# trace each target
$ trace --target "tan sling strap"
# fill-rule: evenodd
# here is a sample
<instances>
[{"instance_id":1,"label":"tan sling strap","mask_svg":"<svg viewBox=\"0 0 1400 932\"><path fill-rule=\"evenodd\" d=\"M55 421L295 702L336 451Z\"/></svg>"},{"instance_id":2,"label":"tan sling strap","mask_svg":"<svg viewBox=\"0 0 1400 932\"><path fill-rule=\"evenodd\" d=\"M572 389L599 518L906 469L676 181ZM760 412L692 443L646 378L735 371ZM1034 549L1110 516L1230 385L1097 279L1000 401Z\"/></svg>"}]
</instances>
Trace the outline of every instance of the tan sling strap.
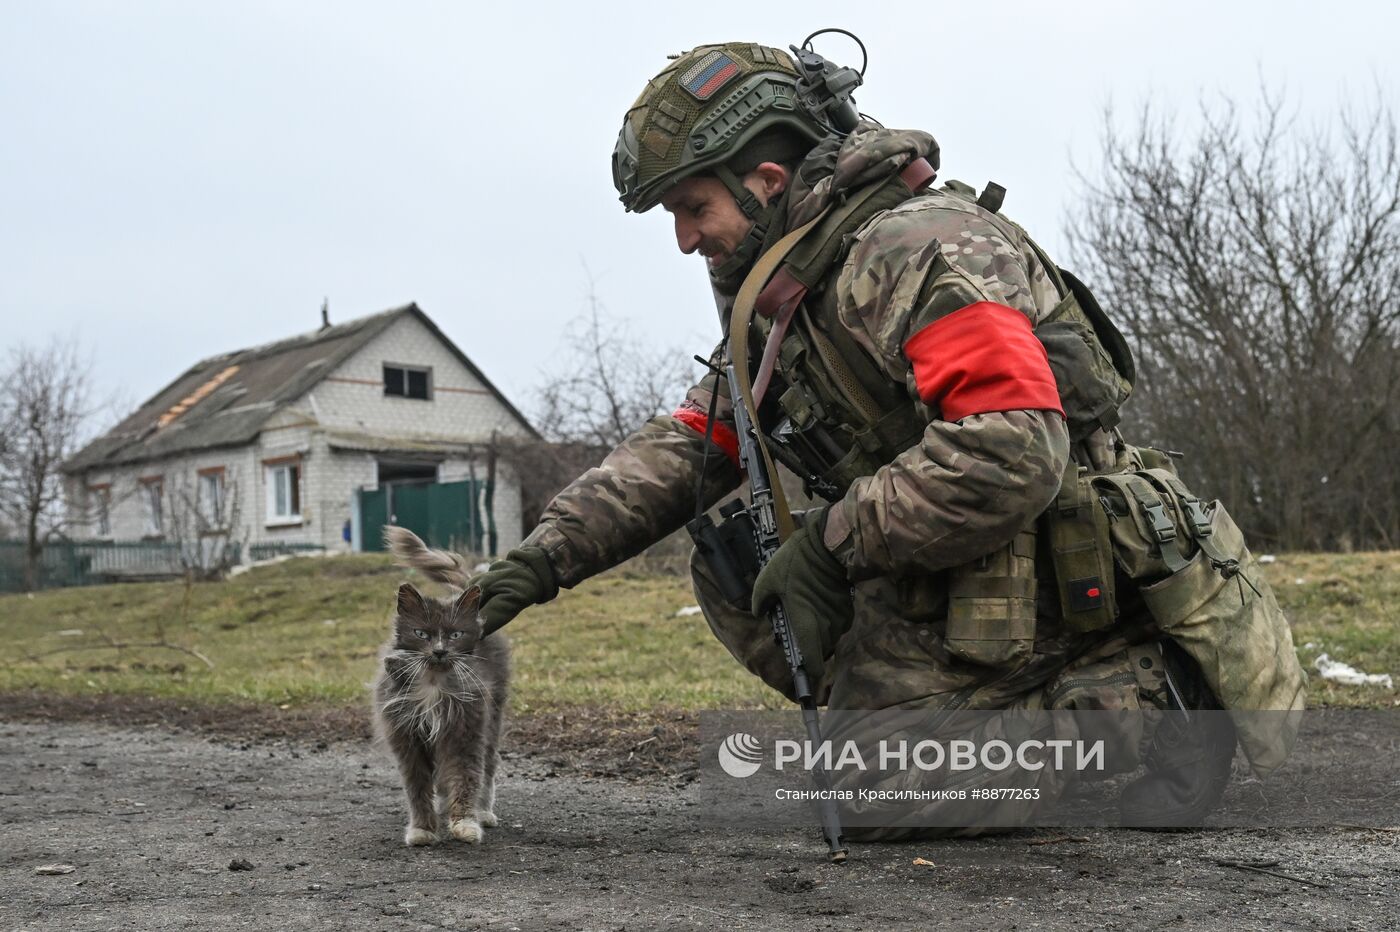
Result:
<instances>
[{"instance_id":1,"label":"tan sling strap","mask_svg":"<svg viewBox=\"0 0 1400 932\"><path fill-rule=\"evenodd\" d=\"M761 284L754 302L754 312L773 321L753 387L755 406L761 404L772 376L782 340L797 310L808 291L824 274L848 241L848 235L868 220L872 212L883 212L922 192L935 177L934 168L923 158L915 158L885 182L872 184L852 197L843 197L828 205L817 218L823 221L819 236L803 243L799 250L795 243L784 250L784 262ZM824 334L817 334L818 350L825 363L834 374L843 394L871 425L880 419L878 407ZM813 227L810 221L803 229Z\"/></svg>"},{"instance_id":2,"label":"tan sling strap","mask_svg":"<svg viewBox=\"0 0 1400 932\"><path fill-rule=\"evenodd\" d=\"M773 461L759 426L754 381L749 377L748 331L756 308L762 298L764 306L760 312L774 318L759 371L757 397L761 400L771 378L779 345L807 289L800 281L788 281L790 274L775 283L776 287L765 295L769 281L791 251L833 208L830 204L808 222L786 234L767 252L760 256L740 287L731 312L729 328L730 357L734 366L743 404L754 427L757 443L770 479L780 539L786 539L793 529L791 514ZM912 194L920 193L934 179L935 171L925 159L915 158L897 174ZM859 384L835 355L835 348L828 343L820 351L829 363L836 358L844 388L849 394L851 385ZM861 400L874 404L866 392Z\"/></svg>"},{"instance_id":3,"label":"tan sling strap","mask_svg":"<svg viewBox=\"0 0 1400 932\"><path fill-rule=\"evenodd\" d=\"M793 528L791 513L775 466L760 428L749 369L749 333L757 298L776 269L791 250L826 214L824 210L810 221L783 236L769 251L760 256L740 287L731 312L729 327L729 350L741 396L737 401L743 405L754 428L756 444L763 458L773 492L776 519L780 539L785 540L791 535ZM780 313L769 341L774 346L781 342L781 333L777 331L777 323L783 319ZM786 315L788 322L798 302L790 300ZM771 365L765 375L771 376Z\"/></svg>"}]
</instances>

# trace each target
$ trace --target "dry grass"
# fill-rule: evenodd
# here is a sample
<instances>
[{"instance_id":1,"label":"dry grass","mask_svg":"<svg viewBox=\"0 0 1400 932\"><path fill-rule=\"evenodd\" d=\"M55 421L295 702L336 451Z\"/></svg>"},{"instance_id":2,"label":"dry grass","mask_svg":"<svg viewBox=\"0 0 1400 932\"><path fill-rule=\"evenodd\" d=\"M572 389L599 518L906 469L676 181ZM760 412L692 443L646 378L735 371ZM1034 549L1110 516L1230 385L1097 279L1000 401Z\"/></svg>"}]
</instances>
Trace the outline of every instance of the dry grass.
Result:
<instances>
[{"instance_id":1,"label":"dry grass","mask_svg":"<svg viewBox=\"0 0 1400 932\"><path fill-rule=\"evenodd\" d=\"M114 585L0 597L0 692L31 689L64 694L136 694L201 701L247 701L285 705L362 702L387 626L394 588L406 576L381 554L297 559L256 569L222 583L185 584L178 582ZM698 615L676 617L677 610L695 602L686 579L615 572L522 615L508 629L516 645L515 707L522 712L593 705L624 711L663 706L675 708L749 708L771 701L758 681L733 662ZM109 646L162 641L203 654L214 666L173 648Z\"/></svg>"},{"instance_id":2,"label":"dry grass","mask_svg":"<svg viewBox=\"0 0 1400 932\"><path fill-rule=\"evenodd\" d=\"M96 587L0 597L0 691L33 690L65 695L129 694L210 702L251 702L284 706L361 703L384 635L394 587L405 575L380 554L292 560L255 570L223 583L186 585L176 582ZM516 708L524 713L583 707L616 710L776 707L782 700L737 665L715 640L699 614L677 617L677 610L694 602L687 579L638 574L623 570L606 575L525 614L508 629L516 644ZM1400 672L1400 553L1282 555L1265 570L1293 624L1300 656L1308 669L1321 652L1369 672ZM1309 691L1314 705L1400 706L1400 690L1338 686L1313 675ZM149 643L162 637L173 645L199 651L214 664L212 670L190 654L167 648L111 647L110 643Z\"/></svg>"},{"instance_id":3,"label":"dry grass","mask_svg":"<svg viewBox=\"0 0 1400 932\"><path fill-rule=\"evenodd\" d=\"M1389 673L1400 687L1400 551L1344 554L1284 554L1265 567L1266 575L1291 622L1297 652L1310 676L1309 699L1312 705L1371 707L1400 707L1400 688L1386 689L1374 686L1346 686L1322 680L1313 664L1322 653L1368 673Z\"/></svg>"}]
</instances>

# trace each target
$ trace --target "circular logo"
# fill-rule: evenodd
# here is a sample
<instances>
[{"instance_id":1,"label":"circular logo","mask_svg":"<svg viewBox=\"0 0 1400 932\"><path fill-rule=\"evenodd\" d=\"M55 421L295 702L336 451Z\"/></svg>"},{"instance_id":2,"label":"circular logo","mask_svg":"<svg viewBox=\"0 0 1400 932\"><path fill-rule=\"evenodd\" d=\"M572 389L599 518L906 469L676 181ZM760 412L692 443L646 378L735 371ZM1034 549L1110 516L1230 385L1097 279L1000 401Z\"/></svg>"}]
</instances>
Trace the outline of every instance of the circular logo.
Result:
<instances>
[{"instance_id":1,"label":"circular logo","mask_svg":"<svg viewBox=\"0 0 1400 932\"><path fill-rule=\"evenodd\" d=\"M734 778L745 778L751 776L759 770L762 756L761 742L747 733L737 733L731 735L722 742L717 753L719 763L724 772Z\"/></svg>"}]
</instances>

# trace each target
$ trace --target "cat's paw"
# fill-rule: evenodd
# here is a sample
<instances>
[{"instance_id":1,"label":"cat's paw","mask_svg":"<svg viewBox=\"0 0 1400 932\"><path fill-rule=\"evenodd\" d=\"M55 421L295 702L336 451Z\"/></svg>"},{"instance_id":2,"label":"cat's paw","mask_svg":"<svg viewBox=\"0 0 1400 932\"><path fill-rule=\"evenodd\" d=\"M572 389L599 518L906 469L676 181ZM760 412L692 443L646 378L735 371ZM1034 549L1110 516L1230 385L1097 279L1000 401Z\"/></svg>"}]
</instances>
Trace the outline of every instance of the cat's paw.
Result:
<instances>
[{"instance_id":1,"label":"cat's paw","mask_svg":"<svg viewBox=\"0 0 1400 932\"><path fill-rule=\"evenodd\" d=\"M496 814L490 810L483 810L478 812L478 820L483 827L494 827L499 824L499 820Z\"/></svg>"},{"instance_id":2,"label":"cat's paw","mask_svg":"<svg viewBox=\"0 0 1400 932\"><path fill-rule=\"evenodd\" d=\"M475 818L467 817L452 822L450 826L451 834L455 839L472 844L479 844L483 838L482 824Z\"/></svg>"},{"instance_id":3,"label":"cat's paw","mask_svg":"<svg viewBox=\"0 0 1400 932\"><path fill-rule=\"evenodd\" d=\"M409 846L424 846L437 844L439 840L437 833L433 831L415 826L410 826L405 830L404 843Z\"/></svg>"}]
</instances>

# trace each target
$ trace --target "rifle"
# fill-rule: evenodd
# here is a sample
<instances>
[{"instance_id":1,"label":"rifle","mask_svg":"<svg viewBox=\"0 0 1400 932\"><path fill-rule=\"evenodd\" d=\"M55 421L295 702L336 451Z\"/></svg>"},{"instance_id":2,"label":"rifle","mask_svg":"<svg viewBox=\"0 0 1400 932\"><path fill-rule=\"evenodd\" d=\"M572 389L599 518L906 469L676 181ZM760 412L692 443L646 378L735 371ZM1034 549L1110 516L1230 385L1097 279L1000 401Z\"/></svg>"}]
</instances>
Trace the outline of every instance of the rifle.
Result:
<instances>
[{"instance_id":1,"label":"rifle","mask_svg":"<svg viewBox=\"0 0 1400 932\"><path fill-rule=\"evenodd\" d=\"M723 367L733 405L741 465L748 475L752 502L746 510L738 501L723 507L724 523L717 527L707 515L701 514L686 525L699 551L710 567L726 600L738 603L752 588L753 579L781 545L772 483L760 446L757 428L749 416L733 362ZM818 708L798 644L792 633L783 607L780 601L766 611L776 642L786 658L793 679L794 695L800 707L808 740L813 749L820 746L822 740ZM830 798L830 775L819 761L813 772L814 781L822 792L819 804L822 831L833 863L845 862L848 854L835 801ZM708 449L715 411L712 402L706 440Z\"/></svg>"}]
</instances>

